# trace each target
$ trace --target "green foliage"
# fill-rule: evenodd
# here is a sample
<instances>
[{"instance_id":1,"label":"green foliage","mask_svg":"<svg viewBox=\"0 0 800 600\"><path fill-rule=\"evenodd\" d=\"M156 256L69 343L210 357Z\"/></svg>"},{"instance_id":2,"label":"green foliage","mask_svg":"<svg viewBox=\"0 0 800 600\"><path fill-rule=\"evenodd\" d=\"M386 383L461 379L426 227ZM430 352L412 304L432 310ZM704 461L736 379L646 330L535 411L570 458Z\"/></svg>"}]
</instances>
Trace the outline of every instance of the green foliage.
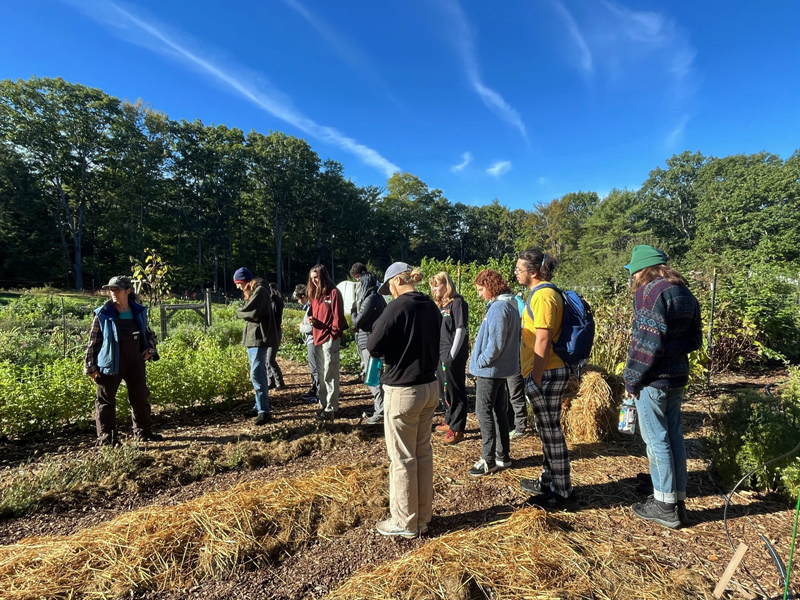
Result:
<instances>
[{"instance_id":1,"label":"green foliage","mask_svg":"<svg viewBox=\"0 0 800 600\"><path fill-rule=\"evenodd\" d=\"M15 517L44 508L52 502L63 500L74 494L77 489L91 486L105 495L106 489L102 482L120 482L133 477L146 465L145 453L130 444L117 447L104 447L98 452L93 452L66 459L57 456L45 458L37 463L29 463L12 470L0 490L0 518Z\"/></svg>"},{"instance_id":2,"label":"green foliage","mask_svg":"<svg viewBox=\"0 0 800 600\"><path fill-rule=\"evenodd\" d=\"M131 268L133 280L141 283L141 293L146 294L151 308L160 305L169 290L169 284L171 267L156 250L145 248L146 259L142 261L132 256L128 257L132 264Z\"/></svg>"},{"instance_id":3,"label":"green foliage","mask_svg":"<svg viewBox=\"0 0 800 600\"><path fill-rule=\"evenodd\" d=\"M726 484L731 485L753 469L793 449L800 441L800 368L792 367L789 382L770 394L747 390L725 398L718 413L712 416L712 432L704 441L714 468ZM752 489L765 492L777 492L788 497L797 497L798 456L793 455L766 467L758 469L744 485Z\"/></svg>"}]
</instances>

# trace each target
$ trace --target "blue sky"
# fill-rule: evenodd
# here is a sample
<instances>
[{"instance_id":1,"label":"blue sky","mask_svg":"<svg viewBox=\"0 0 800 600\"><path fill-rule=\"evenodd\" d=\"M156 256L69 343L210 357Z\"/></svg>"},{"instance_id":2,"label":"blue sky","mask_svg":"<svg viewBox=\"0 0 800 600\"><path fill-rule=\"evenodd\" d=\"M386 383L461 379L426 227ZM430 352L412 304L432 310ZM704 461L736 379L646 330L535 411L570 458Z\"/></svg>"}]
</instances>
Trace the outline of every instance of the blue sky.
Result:
<instances>
[{"instance_id":1,"label":"blue sky","mask_svg":"<svg viewBox=\"0 0 800 600\"><path fill-rule=\"evenodd\" d=\"M786 158L800 145L800 47L798 2L784 0L757 2L703 1L507 0L503 2L432 0L322 2L309 0L209 1L4 0L0 5L0 78L62 77L131 101L139 98L171 117L268 132L274 129L307 139L322 159L338 159L356 184L384 186L393 169L411 172L454 202L485 204L496 198L511 208L526 208L581 189L606 194L612 187L637 189L652 170L673 154L689 150L717 156L766 150Z\"/></svg>"}]
</instances>

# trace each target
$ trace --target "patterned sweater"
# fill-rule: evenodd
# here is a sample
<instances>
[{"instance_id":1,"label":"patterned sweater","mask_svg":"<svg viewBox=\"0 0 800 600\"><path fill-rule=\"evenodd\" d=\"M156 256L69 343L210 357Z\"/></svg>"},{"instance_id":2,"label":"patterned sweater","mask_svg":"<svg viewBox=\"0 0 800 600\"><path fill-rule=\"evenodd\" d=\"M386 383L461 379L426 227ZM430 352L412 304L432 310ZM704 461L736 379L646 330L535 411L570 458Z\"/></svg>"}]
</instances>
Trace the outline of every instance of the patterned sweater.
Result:
<instances>
[{"instance_id":1,"label":"patterned sweater","mask_svg":"<svg viewBox=\"0 0 800 600\"><path fill-rule=\"evenodd\" d=\"M645 385L661 389L682 387L688 383L689 375L688 354L702 347L702 326L698 302L688 288L670 283L662 277L638 288L635 293L632 337L624 375L625 386L628 392L636 395Z\"/></svg>"}]
</instances>

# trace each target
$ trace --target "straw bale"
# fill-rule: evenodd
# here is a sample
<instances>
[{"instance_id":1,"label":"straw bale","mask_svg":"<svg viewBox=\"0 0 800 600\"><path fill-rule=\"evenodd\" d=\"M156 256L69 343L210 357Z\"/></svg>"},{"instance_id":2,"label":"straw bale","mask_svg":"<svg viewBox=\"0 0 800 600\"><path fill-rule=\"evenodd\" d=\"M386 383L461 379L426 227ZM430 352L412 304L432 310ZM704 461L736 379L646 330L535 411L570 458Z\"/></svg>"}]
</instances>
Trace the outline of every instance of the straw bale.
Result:
<instances>
[{"instance_id":1,"label":"straw bale","mask_svg":"<svg viewBox=\"0 0 800 600\"><path fill-rule=\"evenodd\" d=\"M573 517L553 517L536 508L518 510L506 521L477 529L458 531L435 539L394 561L360 570L329 596L331 600L362 600L405 599L414 600L491 598L496 599L566 600L590 598L652 600L668 598L674 600L710 598L710 584L686 586L671 576L671 569L660 562L645 548L616 543L608 533L591 530Z\"/></svg>"},{"instance_id":2,"label":"straw bale","mask_svg":"<svg viewBox=\"0 0 800 600\"><path fill-rule=\"evenodd\" d=\"M31 538L0 548L0 586L6 599L119 597L135 590L162 590L189 587L207 579L228 577L242 570L266 565L314 538L338 531L364 517L377 518L383 511L386 503L385 468L355 465L348 467L332 467L301 478L244 483L226 491L211 493L186 503L174 506L152 506L122 515L110 522L70 536Z\"/></svg>"},{"instance_id":3,"label":"straw bale","mask_svg":"<svg viewBox=\"0 0 800 600\"><path fill-rule=\"evenodd\" d=\"M612 390L606 381L604 374L598 371L587 371L582 375L577 393L574 397L567 399L562 407L562 426L567 440L571 443L595 443L608 439L617 426L618 412L618 405Z\"/></svg>"}]
</instances>

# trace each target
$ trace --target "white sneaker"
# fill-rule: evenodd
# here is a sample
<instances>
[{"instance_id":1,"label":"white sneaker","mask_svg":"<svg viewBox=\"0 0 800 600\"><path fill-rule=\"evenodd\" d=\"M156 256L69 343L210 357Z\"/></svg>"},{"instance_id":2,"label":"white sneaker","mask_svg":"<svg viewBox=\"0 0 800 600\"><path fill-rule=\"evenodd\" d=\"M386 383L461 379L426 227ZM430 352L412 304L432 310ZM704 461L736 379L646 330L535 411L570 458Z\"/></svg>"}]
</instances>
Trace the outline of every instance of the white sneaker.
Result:
<instances>
[{"instance_id":1,"label":"white sneaker","mask_svg":"<svg viewBox=\"0 0 800 600\"><path fill-rule=\"evenodd\" d=\"M388 536L399 536L407 538L416 538L419 534L419 530L415 531L404 529L394 524L391 518L377 523L376 528L380 534Z\"/></svg>"},{"instance_id":2,"label":"white sneaker","mask_svg":"<svg viewBox=\"0 0 800 600\"><path fill-rule=\"evenodd\" d=\"M515 429L509 433L509 439L511 440L518 439L526 436L525 432L520 432Z\"/></svg>"},{"instance_id":3,"label":"white sneaker","mask_svg":"<svg viewBox=\"0 0 800 600\"><path fill-rule=\"evenodd\" d=\"M510 458L506 461L505 461L498 455L497 455L495 461L496 459L496 464L499 469L504 469L509 468L512 466L512 462Z\"/></svg>"},{"instance_id":4,"label":"white sneaker","mask_svg":"<svg viewBox=\"0 0 800 600\"><path fill-rule=\"evenodd\" d=\"M470 475L477 477L485 476L498 471L498 467L496 464L490 467L483 458L482 458L477 461L469 471Z\"/></svg>"}]
</instances>

